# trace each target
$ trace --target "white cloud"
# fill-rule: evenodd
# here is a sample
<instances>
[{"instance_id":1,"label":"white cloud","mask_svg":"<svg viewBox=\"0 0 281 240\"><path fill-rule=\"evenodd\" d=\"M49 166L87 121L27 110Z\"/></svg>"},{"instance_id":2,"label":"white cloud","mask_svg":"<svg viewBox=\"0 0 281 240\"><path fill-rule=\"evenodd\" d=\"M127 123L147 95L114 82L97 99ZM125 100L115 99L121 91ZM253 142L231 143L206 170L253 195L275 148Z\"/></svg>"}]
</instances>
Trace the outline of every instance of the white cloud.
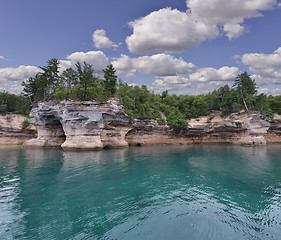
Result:
<instances>
[{"instance_id":1,"label":"white cloud","mask_svg":"<svg viewBox=\"0 0 281 240\"><path fill-rule=\"evenodd\" d=\"M219 69L211 68L201 68L199 69L195 72L189 75L190 81L197 82L219 81L234 81L234 80L240 72L240 71L238 68L234 67L229 67L225 66Z\"/></svg>"},{"instance_id":2,"label":"white cloud","mask_svg":"<svg viewBox=\"0 0 281 240\"><path fill-rule=\"evenodd\" d=\"M182 12L176 9L166 8L161 9L129 23L133 30L132 34L125 39L129 50L133 53L142 54L157 52L174 53L182 52L200 44L205 41L215 39L219 34L219 29L223 30L229 39L239 38L245 31L244 20L249 18L262 17L262 11L270 10L277 6L276 0L191 0L186 1L188 12Z\"/></svg>"},{"instance_id":3,"label":"white cloud","mask_svg":"<svg viewBox=\"0 0 281 240\"><path fill-rule=\"evenodd\" d=\"M172 76L186 74L190 72L192 68L197 67L193 64L187 62L180 58L175 58L174 56L166 54L155 54L157 55L139 57L137 58L131 58L125 55L121 55L121 57L116 59L112 62L113 66L117 69L117 75L124 75L128 77L133 77L137 71L143 74L149 74L157 76Z\"/></svg>"},{"instance_id":4,"label":"white cloud","mask_svg":"<svg viewBox=\"0 0 281 240\"><path fill-rule=\"evenodd\" d=\"M244 27L239 24L225 24L223 27L224 31L226 32L226 36L231 40L232 39L237 38L242 35L245 30Z\"/></svg>"},{"instance_id":5,"label":"white cloud","mask_svg":"<svg viewBox=\"0 0 281 240\"><path fill-rule=\"evenodd\" d=\"M2 82L6 81L13 82L21 82L29 78L30 77L34 77L37 73L41 71L40 69L34 66L20 66L16 68L9 67L7 68L0 68L0 81Z\"/></svg>"},{"instance_id":6,"label":"white cloud","mask_svg":"<svg viewBox=\"0 0 281 240\"><path fill-rule=\"evenodd\" d=\"M259 94L263 94L261 93L266 94L267 94L271 91L270 90L269 88L259 88L261 89L257 89L258 93Z\"/></svg>"},{"instance_id":7,"label":"white cloud","mask_svg":"<svg viewBox=\"0 0 281 240\"><path fill-rule=\"evenodd\" d=\"M233 54L232 59L237 60L235 59L240 59L241 57L241 56L237 54L238 55L234 55Z\"/></svg>"},{"instance_id":8,"label":"white cloud","mask_svg":"<svg viewBox=\"0 0 281 240\"><path fill-rule=\"evenodd\" d=\"M191 85L189 79L183 76L163 76L165 77L160 77L156 78L152 85L152 89L157 93L164 92L162 91L168 90L168 91L180 94L187 91L187 90Z\"/></svg>"},{"instance_id":9,"label":"white cloud","mask_svg":"<svg viewBox=\"0 0 281 240\"><path fill-rule=\"evenodd\" d=\"M129 23L129 24L133 29L133 34L125 39L130 51L133 53L137 53L141 54L145 53L162 51L168 53L173 53L182 52L194 46L198 46L204 41L213 39L218 36L218 30L216 26L194 20L191 15L185 12L182 12L176 9L166 8L153 12L146 16Z\"/></svg>"},{"instance_id":10,"label":"white cloud","mask_svg":"<svg viewBox=\"0 0 281 240\"><path fill-rule=\"evenodd\" d=\"M112 41L106 36L106 31L102 29L100 29L95 31L94 30L93 36L92 36L94 44L97 49L108 48L114 47L118 47L119 46Z\"/></svg>"},{"instance_id":11,"label":"white cloud","mask_svg":"<svg viewBox=\"0 0 281 240\"><path fill-rule=\"evenodd\" d=\"M221 0L187 0L186 2L194 18L201 21L218 25L222 25L229 39L235 38L240 36L244 31L244 26L240 25L244 22L244 20L248 18L261 17L262 15L261 11L272 10L277 4L276 0L227 0L229 1Z\"/></svg>"},{"instance_id":12,"label":"white cloud","mask_svg":"<svg viewBox=\"0 0 281 240\"><path fill-rule=\"evenodd\" d=\"M0 56L0 60L5 60L5 57L4 56Z\"/></svg>"},{"instance_id":13,"label":"white cloud","mask_svg":"<svg viewBox=\"0 0 281 240\"><path fill-rule=\"evenodd\" d=\"M191 68L195 68L196 67L194 64L185 62L183 59L179 59L167 54L155 54L157 55L149 56L145 56L134 59L135 63L135 65L140 72L146 74L151 74L159 76L171 76L179 74L185 74L189 72Z\"/></svg>"},{"instance_id":14,"label":"white cloud","mask_svg":"<svg viewBox=\"0 0 281 240\"><path fill-rule=\"evenodd\" d=\"M112 63L115 69L117 70L116 73L119 76L125 76L131 79L135 77L135 73L137 70L135 66L134 62L132 58L126 55L122 54L120 57L115 59Z\"/></svg>"},{"instance_id":15,"label":"white cloud","mask_svg":"<svg viewBox=\"0 0 281 240\"><path fill-rule=\"evenodd\" d=\"M251 68L255 69L260 68L258 69L273 68L281 68L281 47L280 47L272 54L255 53L251 53L245 54L242 56L242 62L246 65L250 65Z\"/></svg>"},{"instance_id":16,"label":"white cloud","mask_svg":"<svg viewBox=\"0 0 281 240\"><path fill-rule=\"evenodd\" d=\"M281 83L281 47L275 51L271 54L257 53L248 53L243 55L241 59L242 59L243 64L251 66L249 68L254 74L253 76L257 83L262 85L270 83Z\"/></svg>"},{"instance_id":17,"label":"white cloud","mask_svg":"<svg viewBox=\"0 0 281 240\"><path fill-rule=\"evenodd\" d=\"M91 51L87 52L76 52L71 54L66 57L67 60L60 60L60 71L62 71L70 67L75 68L75 64L78 62L82 63L85 62L92 65L95 72L96 73L101 74L103 69L105 69L108 64L108 59L105 54L101 51Z\"/></svg>"},{"instance_id":18,"label":"white cloud","mask_svg":"<svg viewBox=\"0 0 281 240\"><path fill-rule=\"evenodd\" d=\"M281 95L281 89L277 88L275 90L274 88L271 92L271 93L273 96L280 95Z\"/></svg>"}]
</instances>

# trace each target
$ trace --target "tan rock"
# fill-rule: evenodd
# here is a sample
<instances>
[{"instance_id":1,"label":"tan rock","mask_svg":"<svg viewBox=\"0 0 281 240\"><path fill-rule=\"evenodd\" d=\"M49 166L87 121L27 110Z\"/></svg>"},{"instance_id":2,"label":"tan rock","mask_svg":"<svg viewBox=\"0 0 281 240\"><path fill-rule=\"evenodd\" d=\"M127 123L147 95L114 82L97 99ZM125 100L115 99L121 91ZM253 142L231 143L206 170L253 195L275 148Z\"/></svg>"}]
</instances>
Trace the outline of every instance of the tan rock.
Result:
<instances>
[{"instance_id":1,"label":"tan rock","mask_svg":"<svg viewBox=\"0 0 281 240\"><path fill-rule=\"evenodd\" d=\"M56 146L65 149L93 149L97 150L106 147L121 147L128 146L128 144L125 140L125 135L130 129L130 122L128 117L124 112L123 106L119 103L117 99L111 99L104 103L99 103L92 101L83 102L71 101L54 102L54 101L37 103L37 106L32 109L30 116L30 120L38 130L38 135L37 139L25 143L24 146L32 146L36 147L40 146L45 147Z\"/></svg>"},{"instance_id":2,"label":"tan rock","mask_svg":"<svg viewBox=\"0 0 281 240\"><path fill-rule=\"evenodd\" d=\"M16 114L11 113L4 115L0 115L0 145L20 145L22 144L29 139L33 138L36 134L36 129L32 126L30 126L26 129L22 129L22 124L26 117L20 114Z\"/></svg>"}]
</instances>

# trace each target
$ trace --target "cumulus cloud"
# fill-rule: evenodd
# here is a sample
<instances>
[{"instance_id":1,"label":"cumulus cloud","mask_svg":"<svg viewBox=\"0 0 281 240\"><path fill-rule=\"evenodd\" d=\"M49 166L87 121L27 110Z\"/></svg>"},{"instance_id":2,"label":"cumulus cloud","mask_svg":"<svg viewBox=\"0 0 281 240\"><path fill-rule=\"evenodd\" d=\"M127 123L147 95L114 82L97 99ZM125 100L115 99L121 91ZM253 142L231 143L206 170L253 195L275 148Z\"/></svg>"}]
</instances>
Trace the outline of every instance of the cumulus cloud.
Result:
<instances>
[{"instance_id":1,"label":"cumulus cloud","mask_svg":"<svg viewBox=\"0 0 281 240\"><path fill-rule=\"evenodd\" d=\"M256 81L259 84L264 85L270 83L277 83L275 84L281 83L281 47L275 51L271 54L257 53L248 53L243 55L241 59L243 64L251 66L248 68L254 73L253 77Z\"/></svg>"},{"instance_id":2,"label":"cumulus cloud","mask_svg":"<svg viewBox=\"0 0 281 240\"><path fill-rule=\"evenodd\" d=\"M229 39L236 38L240 36L244 31L244 26L241 25L245 19L257 17L261 17L262 15L261 11L272 10L277 4L276 0L228 0L227 2L224 0L187 0L186 3L192 14L194 18L201 21L218 25L222 25Z\"/></svg>"},{"instance_id":3,"label":"cumulus cloud","mask_svg":"<svg viewBox=\"0 0 281 240\"><path fill-rule=\"evenodd\" d=\"M133 33L125 39L128 47L131 53L143 54L159 52L172 53L178 53L200 45L203 41L215 39L219 34L219 29L223 30L229 39L239 38L245 31L244 20L249 18L262 17L262 11L270 10L277 6L276 0L207 0L186 0L188 10L183 12L176 9L166 8L161 9L129 23L129 26L133 29Z\"/></svg>"},{"instance_id":4,"label":"cumulus cloud","mask_svg":"<svg viewBox=\"0 0 281 240\"><path fill-rule=\"evenodd\" d=\"M95 47L98 49L109 48L113 47L117 47L119 46L112 41L106 36L106 31L102 29L100 29L95 31L94 32L92 37Z\"/></svg>"},{"instance_id":5,"label":"cumulus cloud","mask_svg":"<svg viewBox=\"0 0 281 240\"><path fill-rule=\"evenodd\" d=\"M280 95L281 95L281 89L277 88L276 88L272 90L271 93L273 96Z\"/></svg>"},{"instance_id":6,"label":"cumulus cloud","mask_svg":"<svg viewBox=\"0 0 281 240\"><path fill-rule=\"evenodd\" d=\"M166 54L157 54L150 56L144 56L136 58L131 58L125 55L121 55L121 57L116 59L112 62L113 66L117 69L117 74L122 75L129 77L133 77L137 71L143 74L149 74L157 76L172 76L190 73L191 69L196 67L194 64L186 62L181 58L175 58L174 56Z\"/></svg>"},{"instance_id":7,"label":"cumulus cloud","mask_svg":"<svg viewBox=\"0 0 281 240\"><path fill-rule=\"evenodd\" d=\"M152 90L153 90L158 93L162 92L166 90L170 91L171 92L175 92L179 94L179 92L181 93L188 90L187 89L192 85L187 77L176 75L178 76L170 76L160 77L156 78L152 85Z\"/></svg>"},{"instance_id":8,"label":"cumulus cloud","mask_svg":"<svg viewBox=\"0 0 281 240\"><path fill-rule=\"evenodd\" d=\"M156 78L152 85L155 92L161 92L165 90L169 90L171 92L179 94L189 94L193 95L211 92L213 90L224 85L234 81L238 74L241 73L239 69L235 67L229 67L225 66L218 69L212 68L203 68L195 69L195 71L186 75L182 75L159 77Z\"/></svg>"},{"instance_id":9,"label":"cumulus cloud","mask_svg":"<svg viewBox=\"0 0 281 240\"><path fill-rule=\"evenodd\" d=\"M117 71L117 75L120 75L125 76L130 79L132 79L135 77L135 73L137 70L135 66L135 64L132 58L126 55L122 54L120 57L115 59L112 63L114 67Z\"/></svg>"},{"instance_id":10,"label":"cumulus cloud","mask_svg":"<svg viewBox=\"0 0 281 240\"><path fill-rule=\"evenodd\" d=\"M256 91L258 91L258 94L263 94L261 93L266 94L267 94L271 91L270 90L269 88L260 88Z\"/></svg>"},{"instance_id":11,"label":"cumulus cloud","mask_svg":"<svg viewBox=\"0 0 281 240\"><path fill-rule=\"evenodd\" d=\"M224 66L219 69L211 68L201 68L199 69L195 72L189 75L190 81L197 82L225 81L233 81L237 76L240 72L240 71L238 68L234 67L230 67Z\"/></svg>"},{"instance_id":12,"label":"cumulus cloud","mask_svg":"<svg viewBox=\"0 0 281 240\"><path fill-rule=\"evenodd\" d=\"M242 57L242 62L246 65L250 65L251 68L256 69L279 68L281 68L281 47L280 47L272 54L256 53L252 53L244 54Z\"/></svg>"},{"instance_id":13,"label":"cumulus cloud","mask_svg":"<svg viewBox=\"0 0 281 240\"><path fill-rule=\"evenodd\" d=\"M232 39L237 38L241 35L242 35L245 30L243 25L242 27L240 24L225 24L223 27L224 31L226 32L226 36L231 40Z\"/></svg>"},{"instance_id":14,"label":"cumulus cloud","mask_svg":"<svg viewBox=\"0 0 281 240\"><path fill-rule=\"evenodd\" d=\"M16 68L9 67L7 68L0 68L0 81L2 82L6 81L11 82L21 82L29 78L30 77L34 77L37 73L41 71L40 69L34 66L20 66Z\"/></svg>"},{"instance_id":15,"label":"cumulus cloud","mask_svg":"<svg viewBox=\"0 0 281 240\"><path fill-rule=\"evenodd\" d=\"M4 56L0 56L0 60L4 60L6 58Z\"/></svg>"},{"instance_id":16,"label":"cumulus cloud","mask_svg":"<svg viewBox=\"0 0 281 240\"><path fill-rule=\"evenodd\" d=\"M95 72L99 74L102 73L102 70L105 69L108 64L108 59L105 54L101 51L91 51L87 52L76 52L71 54L66 57L67 60L60 60L60 71L62 71L70 67L75 68L75 64L78 62L82 63L85 62L92 65Z\"/></svg>"},{"instance_id":17,"label":"cumulus cloud","mask_svg":"<svg viewBox=\"0 0 281 240\"><path fill-rule=\"evenodd\" d=\"M210 40L216 38L218 35L218 30L216 26L193 19L188 13L179 11L178 9L165 8L153 12L146 16L129 23L133 30L133 34L125 39L129 50L133 53L144 54L142 53L157 52L162 51L168 53L175 53L182 52L194 46L198 46L204 41L208 39Z\"/></svg>"},{"instance_id":18,"label":"cumulus cloud","mask_svg":"<svg viewBox=\"0 0 281 240\"><path fill-rule=\"evenodd\" d=\"M21 84L24 80L25 81L31 77L34 77L37 73L42 71L41 69L34 66L22 66L24 65L14 68L15 67L0 68L0 78L1 86L0 90L5 90L11 93L19 94L21 92L22 88Z\"/></svg>"}]
</instances>

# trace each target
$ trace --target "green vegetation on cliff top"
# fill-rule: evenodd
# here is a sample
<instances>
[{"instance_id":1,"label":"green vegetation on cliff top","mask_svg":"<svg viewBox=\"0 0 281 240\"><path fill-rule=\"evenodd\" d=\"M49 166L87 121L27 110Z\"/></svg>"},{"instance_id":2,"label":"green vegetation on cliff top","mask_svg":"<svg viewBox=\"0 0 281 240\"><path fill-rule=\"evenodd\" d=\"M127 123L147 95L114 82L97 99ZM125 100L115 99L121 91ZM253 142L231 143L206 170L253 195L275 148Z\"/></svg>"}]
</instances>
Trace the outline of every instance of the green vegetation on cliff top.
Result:
<instances>
[{"instance_id":1,"label":"green vegetation on cliff top","mask_svg":"<svg viewBox=\"0 0 281 240\"><path fill-rule=\"evenodd\" d=\"M157 94L150 92L146 86L131 86L121 81L117 82L116 71L112 65L107 66L103 71L103 78L94 74L93 66L84 62L83 64L76 62L75 69L68 68L60 74L59 67L59 61L56 59L50 59L47 63L35 77L30 77L27 81L22 83L23 87L23 92L22 96L17 96L6 92L0 93L0 113L15 112L27 114L31 106L34 102L46 100L64 100L69 99L85 101L86 100L93 100L102 102L114 96L118 97L124 106L126 112L132 120L137 117L146 118L156 118L159 124L167 124L171 127L176 128L186 128L187 124L187 119L194 118L210 113L213 110L221 110L223 116L242 110L258 110L266 117L270 119L273 117L273 113L277 113L281 114L281 96L267 96L264 94L257 94L257 88L254 80L251 79L247 72L238 75L232 87L226 85L210 93L194 96L182 95L178 96L174 94L170 95L165 91L161 94Z\"/></svg>"}]
</instances>

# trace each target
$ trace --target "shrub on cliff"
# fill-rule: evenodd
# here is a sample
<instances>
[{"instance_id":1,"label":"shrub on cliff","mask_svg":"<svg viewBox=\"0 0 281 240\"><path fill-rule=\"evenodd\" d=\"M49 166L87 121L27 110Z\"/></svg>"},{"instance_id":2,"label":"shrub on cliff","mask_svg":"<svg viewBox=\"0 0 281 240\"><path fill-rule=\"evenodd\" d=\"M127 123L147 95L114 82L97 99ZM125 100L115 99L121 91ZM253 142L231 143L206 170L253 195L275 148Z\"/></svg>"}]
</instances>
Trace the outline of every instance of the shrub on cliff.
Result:
<instances>
[{"instance_id":1,"label":"shrub on cliff","mask_svg":"<svg viewBox=\"0 0 281 240\"><path fill-rule=\"evenodd\" d=\"M21 127L22 129L26 129L29 125L29 123L28 119L26 119L22 122Z\"/></svg>"}]
</instances>

